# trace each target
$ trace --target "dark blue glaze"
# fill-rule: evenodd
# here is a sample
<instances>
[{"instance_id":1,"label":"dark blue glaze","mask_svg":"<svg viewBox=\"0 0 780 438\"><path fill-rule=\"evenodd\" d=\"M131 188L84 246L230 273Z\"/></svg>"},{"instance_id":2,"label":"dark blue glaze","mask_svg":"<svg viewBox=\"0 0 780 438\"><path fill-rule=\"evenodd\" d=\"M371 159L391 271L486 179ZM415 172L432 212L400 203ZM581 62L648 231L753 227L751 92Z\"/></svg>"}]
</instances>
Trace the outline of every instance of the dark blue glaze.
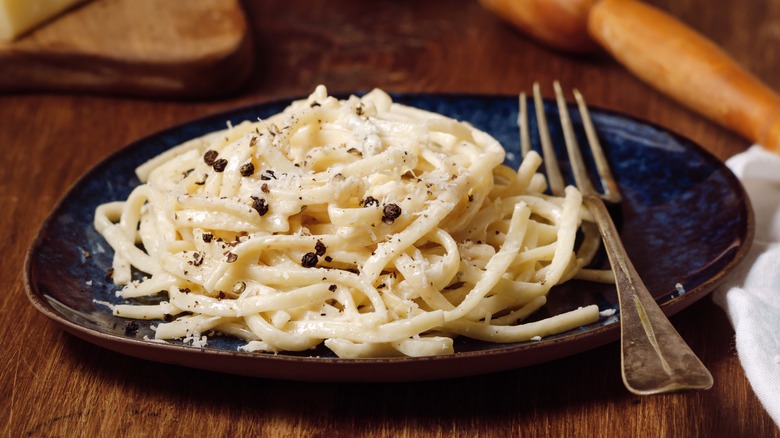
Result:
<instances>
[{"instance_id":1,"label":"dark blue glaze","mask_svg":"<svg viewBox=\"0 0 780 438\"><path fill-rule=\"evenodd\" d=\"M592 117L626 202L614 211L625 245L635 265L653 294L670 314L709 293L717 282L743 257L752 237L752 214L742 188L731 172L701 147L664 129L613 112L592 109ZM137 331L127 329L127 320L113 317L108 309L94 301L118 302L112 282L104 278L113 257L108 246L92 227L94 210L100 203L124 199L139 182L133 170L148 159L181 142L225 127L226 123L267 117L282 110L290 101L279 101L239 109L175 127L140 140L117 152L91 170L69 191L45 223L28 256L27 275L30 299L52 319L73 323L81 328L122 338L140 338L152 334L147 323L142 323ZM437 112L465 121L495 136L507 150L507 162L514 167L519 163L516 97L456 95L396 95L396 101ZM546 312L553 313L595 302L602 308L616 307L616 297L611 287L572 282L551 292ZM501 345L459 340L457 349L464 354L497 350L531 355L548 343L586 342L589 335L615 326L616 318L532 343ZM233 350L242 343L229 339L210 338L208 349ZM303 354L315 361L330 361L328 352L323 349ZM548 120L557 120L557 109L553 102L545 102ZM561 129L553 123L552 136L556 144L563 145ZM536 138L537 126L532 116L531 135ZM675 288L676 283L682 284L687 292L680 294ZM571 115L576 128L580 126L579 117L576 113ZM584 133L578 132L581 144L585 145Z\"/></svg>"}]
</instances>

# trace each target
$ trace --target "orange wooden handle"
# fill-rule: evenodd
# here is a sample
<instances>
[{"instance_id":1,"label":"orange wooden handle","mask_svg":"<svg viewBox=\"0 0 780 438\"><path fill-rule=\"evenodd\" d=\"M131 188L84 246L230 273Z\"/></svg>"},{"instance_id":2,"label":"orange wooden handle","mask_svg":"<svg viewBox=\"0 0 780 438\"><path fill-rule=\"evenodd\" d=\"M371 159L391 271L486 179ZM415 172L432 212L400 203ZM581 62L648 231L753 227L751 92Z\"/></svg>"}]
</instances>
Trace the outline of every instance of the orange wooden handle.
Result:
<instances>
[{"instance_id":1,"label":"orange wooden handle","mask_svg":"<svg viewBox=\"0 0 780 438\"><path fill-rule=\"evenodd\" d=\"M580 53L595 52L600 48L587 34L587 16L592 5L596 0L562 0L478 0L481 5L503 19L526 32L533 37L554 48L569 52Z\"/></svg>"},{"instance_id":2,"label":"orange wooden handle","mask_svg":"<svg viewBox=\"0 0 780 438\"><path fill-rule=\"evenodd\" d=\"M687 106L716 122L776 152L780 152L780 97L763 83L736 63L731 57L711 42L664 12L634 0L603 0L594 4L588 17L588 33L615 58L638 77Z\"/></svg>"}]
</instances>

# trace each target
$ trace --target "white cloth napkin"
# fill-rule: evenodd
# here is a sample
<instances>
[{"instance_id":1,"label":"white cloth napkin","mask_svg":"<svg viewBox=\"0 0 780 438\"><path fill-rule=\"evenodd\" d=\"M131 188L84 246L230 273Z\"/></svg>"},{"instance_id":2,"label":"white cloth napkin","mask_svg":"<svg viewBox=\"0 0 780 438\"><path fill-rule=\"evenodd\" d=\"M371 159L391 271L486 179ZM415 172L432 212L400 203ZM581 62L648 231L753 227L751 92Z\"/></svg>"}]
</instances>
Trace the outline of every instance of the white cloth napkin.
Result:
<instances>
[{"instance_id":1,"label":"white cloth napkin","mask_svg":"<svg viewBox=\"0 0 780 438\"><path fill-rule=\"evenodd\" d=\"M757 144L730 159L725 163L739 178L747 191L755 213L756 227L755 238L752 248L737 269L729 275L725 283L715 291L713 296L716 303L725 309L734 328L737 353L752 388L776 424L780 424L780 156L770 152Z\"/></svg>"}]
</instances>

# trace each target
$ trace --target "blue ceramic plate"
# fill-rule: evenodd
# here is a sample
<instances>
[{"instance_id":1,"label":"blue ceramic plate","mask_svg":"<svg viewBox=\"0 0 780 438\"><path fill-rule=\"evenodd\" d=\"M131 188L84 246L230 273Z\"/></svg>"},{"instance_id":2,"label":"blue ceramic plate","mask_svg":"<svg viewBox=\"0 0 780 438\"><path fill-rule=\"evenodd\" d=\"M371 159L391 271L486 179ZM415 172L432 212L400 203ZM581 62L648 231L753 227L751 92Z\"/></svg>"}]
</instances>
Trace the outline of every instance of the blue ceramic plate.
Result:
<instances>
[{"instance_id":1,"label":"blue ceramic plate","mask_svg":"<svg viewBox=\"0 0 780 438\"><path fill-rule=\"evenodd\" d=\"M148 159L181 142L226 127L226 123L266 117L282 110L291 101L285 100L246 107L177 126L135 142L111 156L82 177L64 197L42 227L27 256L26 281L29 298L35 307L74 335L109 349L144 359L230 373L271 378L319 381L395 381L449 378L505 370L578 353L619 339L618 316L533 343L493 344L460 338L453 356L428 358L338 359L324 348L301 354L270 354L237 352L238 340L210 337L208 347L198 348L176 343L161 344L142 339L151 333L148 323L141 323L139 329L128 329L128 320L114 317L108 309L94 301L116 301L114 284L105 278L112 256L111 250L92 225L94 209L103 202L125 199L138 182L133 170ZM625 200L613 212L627 250L642 278L667 314L674 314L709 293L744 256L753 238L753 219L748 200L738 180L721 162L693 142L661 128L620 114L593 108L592 117ZM508 150L507 162L514 167L519 163L516 98L500 96L411 94L395 96L396 101L465 120L495 136ZM539 317L595 302L603 309L618 307L613 287L571 282L553 290ZM553 102L545 102L549 120L557 120L557 110ZM552 136L556 144L563 144L561 131L553 129ZM532 138L536 132L535 121L531 120ZM572 115L575 126L579 125L577 114Z\"/></svg>"}]
</instances>

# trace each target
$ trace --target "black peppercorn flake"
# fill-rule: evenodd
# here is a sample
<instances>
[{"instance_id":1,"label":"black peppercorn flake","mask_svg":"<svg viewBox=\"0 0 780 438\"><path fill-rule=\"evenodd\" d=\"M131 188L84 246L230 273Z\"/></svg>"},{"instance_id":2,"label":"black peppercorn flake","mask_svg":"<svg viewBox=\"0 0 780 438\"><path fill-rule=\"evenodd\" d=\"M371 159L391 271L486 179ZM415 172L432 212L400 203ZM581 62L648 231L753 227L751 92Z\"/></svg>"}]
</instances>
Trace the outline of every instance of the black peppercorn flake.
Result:
<instances>
[{"instance_id":1,"label":"black peppercorn flake","mask_svg":"<svg viewBox=\"0 0 780 438\"><path fill-rule=\"evenodd\" d=\"M135 321L128 321L125 328L125 335L129 336L133 336L138 332L139 328L139 324Z\"/></svg>"},{"instance_id":2,"label":"black peppercorn flake","mask_svg":"<svg viewBox=\"0 0 780 438\"><path fill-rule=\"evenodd\" d=\"M218 155L219 155L217 151L211 150L207 150L204 155L203 158L205 163L210 166L214 166L213 165L217 159Z\"/></svg>"},{"instance_id":3,"label":"black peppercorn flake","mask_svg":"<svg viewBox=\"0 0 780 438\"><path fill-rule=\"evenodd\" d=\"M262 179L260 180L268 180L277 179L277 178L274 171L272 170L264 170L261 174L260 178Z\"/></svg>"},{"instance_id":4,"label":"black peppercorn flake","mask_svg":"<svg viewBox=\"0 0 780 438\"><path fill-rule=\"evenodd\" d=\"M373 197L369 196L364 199L363 204L364 207L374 206L378 206L379 205L379 201Z\"/></svg>"},{"instance_id":5,"label":"black peppercorn flake","mask_svg":"<svg viewBox=\"0 0 780 438\"><path fill-rule=\"evenodd\" d=\"M239 294L243 293L246 289L246 283L242 281L239 281L233 285L232 292L235 294Z\"/></svg>"},{"instance_id":6,"label":"black peppercorn flake","mask_svg":"<svg viewBox=\"0 0 780 438\"><path fill-rule=\"evenodd\" d=\"M329 263L333 260L331 256L325 256L324 260Z\"/></svg>"},{"instance_id":7,"label":"black peppercorn flake","mask_svg":"<svg viewBox=\"0 0 780 438\"><path fill-rule=\"evenodd\" d=\"M213 169L217 172L223 172L227 166L228 162L226 159L218 159L212 164Z\"/></svg>"},{"instance_id":8,"label":"black peppercorn flake","mask_svg":"<svg viewBox=\"0 0 780 438\"><path fill-rule=\"evenodd\" d=\"M228 252L226 256L226 259L227 263L234 263L237 259L238 261L238 255L234 253L230 252Z\"/></svg>"},{"instance_id":9,"label":"black peppercorn flake","mask_svg":"<svg viewBox=\"0 0 780 438\"><path fill-rule=\"evenodd\" d=\"M260 216L264 216L268 212L269 208L267 201L265 199L253 196L251 197L252 201L252 208L256 210Z\"/></svg>"},{"instance_id":10,"label":"black peppercorn flake","mask_svg":"<svg viewBox=\"0 0 780 438\"><path fill-rule=\"evenodd\" d=\"M309 252L305 254L304 254L301 260L302 267L311 268L316 266L318 262L318 255L313 252Z\"/></svg>"},{"instance_id":11,"label":"black peppercorn flake","mask_svg":"<svg viewBox=\"0 0 780 438\"><path fill-rule=\"evenodd\" d=\"M337 285L335 284L331 284L328 289L332 292L337 290Z\"/></svg>"},{"instance_id":12,"label":"black peppercorn flake","mask_svg":"<svg viewBox=\"0 0 780 438\"><path fill-rule=\"evenodd\" d=\"M263 183L261 186L261 191L266 194L268 194L270 191L267 183Z\"/></svg>"},{"instance_id":13,"label":"black peppercorn flake","mask_svg":"<svg viewBox=\"0 0 780 438\"><path fill-rule=\"evenodd\" d=\"M240 174L245 177L249 177L250 176L254 173L255 169L253 163L249 162L240 167Z\"/></svg>"},{"instance_id":14,"label":"black peppercorn flake","mask_svg":"<svg viewBox=\"0 0 780 438\"><path fill-rule=\"evenodd\" d=\"M383 209L383 214L382 221L387 224L392 224L402 213L402 209L396 204L392 203L386 205Z\"/></svg>"},{"instance_id":15,"label":"black peppercorn flake","mask_svg":"<svg viewBox=\"0 0 780 438\"><path fill-rule=\"evenodd\" d=\"M321 240L317 240L317 241L315 245L315 251L316 255L320 256L324 255L326 251L326 247L322 242Z\"/></svg>"},{"instance_id":16,"label":"black peppercorn flake","mask_svg":"<svg viewBox=\"0 0 780 438\"><path fill-rule=\"evenodd\" d=\"M213 234L211 233L203 233L202 235L202 239L205 243L209 243L211 242L213 238Z\"/></svg>"}]
</instances>

